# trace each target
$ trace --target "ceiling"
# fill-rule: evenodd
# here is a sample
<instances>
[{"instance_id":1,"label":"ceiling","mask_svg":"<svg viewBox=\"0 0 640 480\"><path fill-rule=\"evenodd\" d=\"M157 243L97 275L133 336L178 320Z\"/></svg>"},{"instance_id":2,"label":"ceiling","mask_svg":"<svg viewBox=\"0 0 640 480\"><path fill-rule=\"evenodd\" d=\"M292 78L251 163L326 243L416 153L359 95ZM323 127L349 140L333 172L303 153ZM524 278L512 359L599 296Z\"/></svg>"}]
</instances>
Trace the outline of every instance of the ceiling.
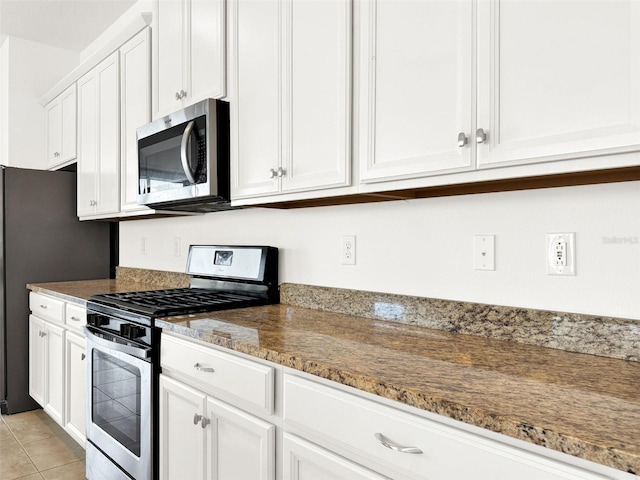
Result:
<instances>
[{"instance_id":1,"label":"ceiling","mask_svg":"<svg viewBox=\"0 0 640 480\"><path fill-rule=\"evenodd\" d=\"M136 0L0 0L0 46L7 36L13 36L54 46L76 52L81 52L99 36L109 26L129 8L136 3Z\"/></svg>"}]
</instances>

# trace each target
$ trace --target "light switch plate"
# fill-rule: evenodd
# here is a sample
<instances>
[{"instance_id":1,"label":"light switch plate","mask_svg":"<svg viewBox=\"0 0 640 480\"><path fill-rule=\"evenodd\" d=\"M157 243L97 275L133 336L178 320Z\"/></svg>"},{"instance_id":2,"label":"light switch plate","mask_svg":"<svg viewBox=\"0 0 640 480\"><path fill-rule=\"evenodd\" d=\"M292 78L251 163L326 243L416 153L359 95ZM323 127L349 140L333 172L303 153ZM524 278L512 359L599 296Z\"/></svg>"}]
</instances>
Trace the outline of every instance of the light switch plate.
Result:
<instances>
[{"instance_id":1,"label":"light switch plate","mask_svg":"<svg viewBox=\"0 0 640 480\"><path fill-rule=\"evenodd\" d=\"M495 270L495 235L474 235L474 270Z\"/></svg>"}]
</instances>

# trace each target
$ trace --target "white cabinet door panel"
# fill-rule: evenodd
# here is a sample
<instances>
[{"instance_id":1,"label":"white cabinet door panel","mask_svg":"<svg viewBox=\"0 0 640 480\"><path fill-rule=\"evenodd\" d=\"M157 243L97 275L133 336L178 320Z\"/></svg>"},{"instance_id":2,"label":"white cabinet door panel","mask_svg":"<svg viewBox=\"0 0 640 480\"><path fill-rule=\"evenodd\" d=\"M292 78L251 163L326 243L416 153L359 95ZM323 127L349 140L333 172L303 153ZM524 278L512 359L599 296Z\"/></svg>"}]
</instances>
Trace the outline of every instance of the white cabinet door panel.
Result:
<instances>
[{"instance_id":1,"label":"white cabinet door panel","mask_svg":"<svg viewBox=\"0 0 640 480\"><path fill-rule=\"evenodd\" d=\"M209 473L208 477L212 480L275 480L275 426L260 419L212 398L207 398L207 416L211 422L207 429L207 443L209 450L207 456Z\"/></svg>"},{"instance_id":2,"label":"white cabinet door panel","mask_svg":"<svg viewBox=\"0 0 640 480\"><path fill-rule=\"evenodd\" d=\"M282 178L282 192L347 185L349 181L351 122L351 2L343 0L317 0L301 2L289 1L283 3L285 23L287 24L284 46L283 99L283 166L286 172Z\"/></svg>"},{"instance_id":3,"label":"white cabinet door panel","mask_svg":"<svg viewBox=\"0 0 640 480\"><path fill-rule=\"evenodd\" d=\"M479 34L478 63L478 126L488 132L488 140L478 148L478 162L482 167L508 162L527 163L637 150L640 146L640 3L632 0L608 1L495 1L478 3Z\"/></svg>"},{"instance_id":4,"label":"white cabinet door panel","mask_svg":"<svg viewBox=\"0 0 640 480\"><path fill-rule=\"evenodd\" d=\"M183 89L183 67L182 62L185 46L182 39L185 20L184 13L184 2L180 0L154 0L154 27L153 34L154 56L154 71L153 78L154 92L153 97L154 103L153 107L154 119L181 109L182 104L181 98L176 98L176 94Z\"/></svg>"},{"instance_id":5,"label":"white cabinet door panel","mask_svg":"<svg viewBox=\"0 0 640 480\"><path fill-rule=\"evenodd\" d=\"M45 347L42 335L44 331L44 321L30 314L29 321L29 394L36 402L42 406L45 404Z\"/></svg>"},{"instance_id":6,"label":"white cabinet door panel","mask_svg":"<svg viewBox=\"0 0 640 480\"><path fill-rule=\"evenodd\" d=\"M281 162L280 138L282 125L280 107L281 95L280 84L281 78L280 61L280 3L273 1L260 2L240 0L231 3L233 32L231 36L232 50L231 80L234 98L230 105L231 125L231 164L232 198L278 193L278 178L270 178L270 169L277 169Z\"/></svg>"},{"instance_id":7,"label":"white cabinet door panel","mask_svg":"<svg viewBox=\"0 0 640 480\"><path fill-rule=\"evenodd\" d=\"M204 454L205 436L205 431L199 422L194 422L194 416L202 418L205 414L205 408L206 396L198 391L161 374L160 379L160 397L159 406L160 414L159 437L160 480L184 479L201 480L205 479L205 458Z\"/></svg>"},{"instance_id":8,"label":"white cabinet door panel","mask_svg":"<svg viewBox=\"0 0 640 480\"><path fill-rule=\"evenodd\" d=\"M65 364L65 395L66 399L65 404L65 428L79 443L84 444L85 439L86 415L86 380L85 339L81 336L67 331L65 338L65 355L66 359Z\"/></svg>"},{"instance_id":9,"label":"white cabinet door panel","mask_svg":"<svg viewBox=\"0 0 640 480\"><path fill-rule=\"evenodd\" d=\"M44 409L59 425L64 425L64 402L65 396L64 388L65 360L64 329L48 323L44 322L45 364L45 400Z\"/></svg>"},{"instance_id":10,"label":"white cabinet door panel","mask_svg":"<svg viewBox=\"0 0 640 480\"><path fill-rule=\"evenodd\" d=\"M460 132L470 139L472 124L472 100L473 10L471 1L412 1L379 0L361 3L361 29L359 123L360 134L359 149L361 180L366 183L398 178L410 178L440 171L471 168L474 148L472 141L458 147L458 136Z\"/></svg>"},{"instance_id":11,"label":"white cabinet door panel","mask_svg":"<svg viewBox=\"0 0 640 480\"><path fill-rule=\"evenodd\" d=\"M98 117L96 97L97 93L97 81L95 71L90 71L78 81L78 136L79 150L77 172L77 183L78 187L77 210L79 217L93 214L95 209L93 202L97 198L96 189L96 182L98 154Z\"/></svg>"},{"instance_id":12,"label":"white cabinet door panel","mask_svg":"<svg viewBox=\"0 0 640 480\"><path fill-rule=\"evenodd\" d=\"M292 435L285 433L283 443L283 460L284 480L383 480L388 479L341 457Z\"/></svg>"}]
</instances>

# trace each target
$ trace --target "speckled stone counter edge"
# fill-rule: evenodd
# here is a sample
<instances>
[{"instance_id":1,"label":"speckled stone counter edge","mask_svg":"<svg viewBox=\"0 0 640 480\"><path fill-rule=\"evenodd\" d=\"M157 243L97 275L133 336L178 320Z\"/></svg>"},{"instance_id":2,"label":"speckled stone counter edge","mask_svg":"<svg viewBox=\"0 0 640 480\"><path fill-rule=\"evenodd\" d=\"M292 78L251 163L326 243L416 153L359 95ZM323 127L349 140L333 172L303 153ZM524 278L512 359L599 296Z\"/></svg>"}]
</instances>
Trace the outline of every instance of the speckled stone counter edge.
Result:
<instances>
[{"instance_id":1,"label":"speckled stone counter edge","mask_svg":"<svg viewBox=\"0 0 640 480\"><path fill-rule=\"evenodd\" d=\"M547 311L409 296L298 284L283 283L280 287L281 303L312 309L414 325L458 333L481 336L580 353L590 354L640 362L640 320L636 320ZM117 278L125 280L177 288L188 286L190 276L180 273L122 267L117 267Z\"/></svg>"},{"instance_id":2,"label":"speckled stone counter edge","mask_svg":"<svg viewBox=\"0 0 640 480\"><path fill-rule=\"evenodd\" d=\"M635 320L538 310L418 297L305 285L284 283L280 286L281 303L312 309L408 324L458 333L474 335L563 350L634 361L640 361L640 320Z\"/></svg>"}]
</instances>

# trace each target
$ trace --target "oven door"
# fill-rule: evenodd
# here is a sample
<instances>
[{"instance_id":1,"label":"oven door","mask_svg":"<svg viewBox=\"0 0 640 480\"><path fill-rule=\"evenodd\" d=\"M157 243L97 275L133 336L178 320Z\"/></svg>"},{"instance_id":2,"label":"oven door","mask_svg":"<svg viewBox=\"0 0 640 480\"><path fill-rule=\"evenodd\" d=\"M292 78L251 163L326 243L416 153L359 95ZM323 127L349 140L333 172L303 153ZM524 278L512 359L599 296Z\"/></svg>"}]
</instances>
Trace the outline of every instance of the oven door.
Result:
<instances>
[{"instance_id":1,"label":"oven door","mask_svg":"<svg viewBox=\"0 0 640 480\"><path fill-rule=\"evenodd\" d=\"M85 326L88 365L87 372L87 440L100 451L93 449L94 453L102 453L118 467L108 478L120 478L114 473L121 473L120 469L136 480L150 480L152 476L152 457L153 439L152 420L154 415L152 393L153 364L149 360L151 348L145 347L90 326ZM91 472L91 464L95 463L87 460L87 475L90 480L105 478L105 472Z\"/></svg>"}]
</instances>

